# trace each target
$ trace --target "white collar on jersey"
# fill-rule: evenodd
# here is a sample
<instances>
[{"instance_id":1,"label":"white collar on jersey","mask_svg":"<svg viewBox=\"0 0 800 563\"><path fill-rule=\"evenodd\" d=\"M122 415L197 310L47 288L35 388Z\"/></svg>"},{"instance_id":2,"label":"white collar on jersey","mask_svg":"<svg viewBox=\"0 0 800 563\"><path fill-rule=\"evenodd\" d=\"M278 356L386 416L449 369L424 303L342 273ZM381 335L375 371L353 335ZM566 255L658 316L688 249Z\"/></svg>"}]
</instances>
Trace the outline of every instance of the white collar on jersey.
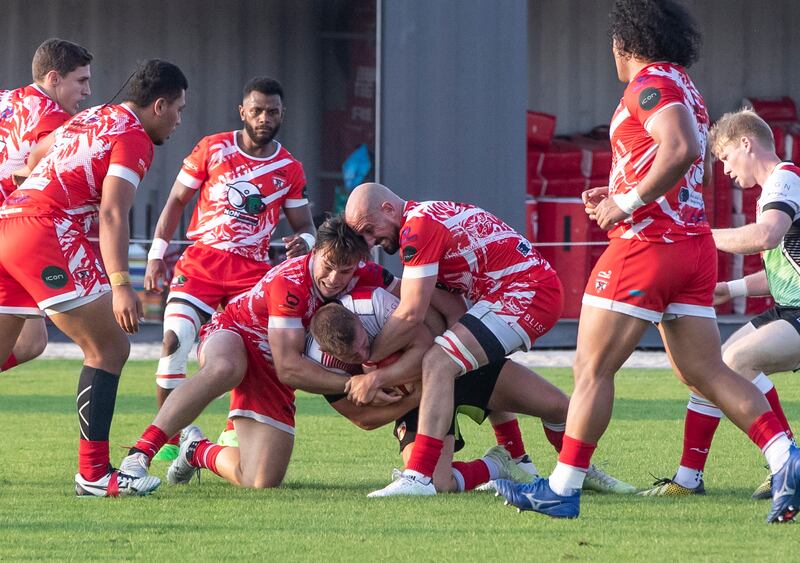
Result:
<instances>
[{"instance_id":1,"label":"white collar on jersey","mask_svg":"<svg viewBox=\"0 0 800 563\"><path fill-rule=\"evenodd\" d=\"M239 153L245 157L252 160L259 161L266 161L274 159L279 153L281 149L282 145L275 139L276 149L274 153L269 156L265 157L256 157L248 154L243 151L239 145L238 142L237 136L240 130L232 131L233 139L233 143Z\"/></svg>"}]
</instances>

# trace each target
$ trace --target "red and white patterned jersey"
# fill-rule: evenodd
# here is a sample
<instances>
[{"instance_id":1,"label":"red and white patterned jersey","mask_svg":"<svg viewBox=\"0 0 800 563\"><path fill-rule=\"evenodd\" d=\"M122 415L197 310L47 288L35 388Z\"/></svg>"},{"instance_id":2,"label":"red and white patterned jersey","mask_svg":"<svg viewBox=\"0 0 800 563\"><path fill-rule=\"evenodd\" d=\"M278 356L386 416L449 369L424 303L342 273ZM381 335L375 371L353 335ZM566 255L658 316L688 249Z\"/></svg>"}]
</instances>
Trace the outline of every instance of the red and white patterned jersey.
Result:
<instances>
[{"instance_id":1,"label":"red and white patterned jersey","mask_svg":"<svg viewBox=\"0 0 800 563\"><path fill-rule=\"evenodd\" d=\"M124 105L104 105L87 109L56 130L54 144L34 169L28 179L6 201L2 210L3 215L39 215L56 213L69 215L88 232L92 220L96 218L101 198L103 182L106 176L114 176L124 179L137 187L151 164L154 146L135 114Z\"/></svg>"},{"instance_id":2,"label":"red and white patterned jersey","mask_svg":"<svg viewBox=\"0 0 800 563\"><path fill-rule=\"evenodd\" d=\"M33 147L51 132L69 119L70 115L36 85L32 84L24 87L11 90L0 91L0 205L16 188L12 176L14 172L25 166L29 154Z\"/></svg>"},{"instance_id":3,"label":"red and white patterned jersey","mask_svg":"<svg viewBox=\"0 0 800 563\"><path fill-rule=\"evenodd\" d=\"M689 111L701 149L700 154L682 179L662 197L634 211L631 217L616 224L608 237L635 238L648 242L669 243L695 235L711 233L705 214L702 193L703 163L709 127L709 119L703 99L682 67L667 62L658 62L644 67L628 85L612 119L610 130L613 158L609 182L610 194L622 194L634 189L649 172L659 146L650 135L653 118L669 107L682 104Z\"/></svg>"},{"instance_id":4,"label":"red and white patterned jersey","mask_svg":"<svg viewBox=\"0 0 800 563\"><path fill-rule=\"evenodd\" d=\"M314 256L313 252L306 255L290 259L273 268L247 293L228 304L224 311L243 332L259 341L267 342L268 328L294 328L307 329L314 312L326 302L314 286L312 272ZM361 262L356 270L351 281L342 293L348 293L359 287L382 287L391 290L398 282L391 273L379 265L371 262Z\"/></svg>"},{"instance_id":5,"label":"red and white patterned jersey","mask_svg":"<svg viewBox=\"0 0 800 563\"><path fill-rule=\"evenodd\" d=\"M445 201L409 202L404 207L403 222L400 228L400 245L401 259L404 265L403 279L421 278L436 275L439 285L452 292L463 295L476 302L484 296L497 291L502 287L518 280L541 281L557 275L551 266L527 240L494 215L480 208L467 204Z\"/></svg>"},{"instance_id":6,"label":"red and white patterned jersey","mask_svg":"<svg viewBox=\"0 0 800 563\"><path fill-rule=\"evenodd\" d=\"M309 204L305 194L306 180L302 165L279 142L273 155L263 158L250 157L240 149L236 141L237 131L211 135L202 139L185 159L177 180L189 188L201 191L187 233L187 238L217 249L234 253L259 261L269 261L268 255L270 239L279 221L281 207L298 207Z\"/></svg>"}]
</instances>

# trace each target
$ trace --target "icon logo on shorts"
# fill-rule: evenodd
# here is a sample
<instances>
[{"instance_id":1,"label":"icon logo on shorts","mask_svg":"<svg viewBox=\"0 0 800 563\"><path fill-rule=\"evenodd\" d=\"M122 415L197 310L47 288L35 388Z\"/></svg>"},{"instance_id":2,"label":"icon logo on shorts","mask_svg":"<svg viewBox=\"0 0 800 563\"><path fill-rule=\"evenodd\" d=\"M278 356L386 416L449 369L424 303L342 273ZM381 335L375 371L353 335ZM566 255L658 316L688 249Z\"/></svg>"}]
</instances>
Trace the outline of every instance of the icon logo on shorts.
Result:
<instances>
[{"instance_id":1,"label":"icon logo on shorts","mask_svg":"<svg viewBox=\"0 0 800 563\"><path fill-rule=\"evenodd\" d=\"M44 283L50 288L59 289L64 287L68 281L66 272L62 269L56 266L47 266L42 272L41 277Z\"/></svg>"},{"instance_id":2,"label":"icon logo on shorts","mask_svg":"<svg viewBox=\"0 0 800 563\"><path fill-rule=\"evenodd\" d=\"M657 88L651 87L643 90L639 96L639 104L641 108L648 111L656 107L660 100L661 96L660 92Z\"/></svg>"},{"instance_id":3,"label":"icon logo on shorts","mask_svg":"<svg viewBox=\"0 0 800 563\"><path fill-rule=\"evenodd\" d=\"M407 262L411 260L415 256L418 251L415 247L411 246L407 246L403 248L402 255L402 261Z\"/></svg>"}]
</instances>

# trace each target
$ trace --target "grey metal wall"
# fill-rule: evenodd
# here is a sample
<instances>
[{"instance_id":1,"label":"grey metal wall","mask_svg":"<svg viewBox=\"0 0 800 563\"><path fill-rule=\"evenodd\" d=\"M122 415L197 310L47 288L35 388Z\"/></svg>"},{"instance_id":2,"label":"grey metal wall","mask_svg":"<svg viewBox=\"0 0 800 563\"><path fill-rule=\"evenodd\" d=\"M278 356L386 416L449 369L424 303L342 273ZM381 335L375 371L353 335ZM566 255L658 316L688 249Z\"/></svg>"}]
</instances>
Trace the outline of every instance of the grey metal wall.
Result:
<instances>
[{"instance_id":1,"label":"grey metal wall","mask_svg":"<svg viewBox=\"0 0 800 563\"><path fill-rule=\"evenodd\" d=\"M433 2L422 0L382 0L381 98L380 173L383 182L408 199L447 199L474 203L491 210L518 229L524 226L525 158L525 112L527 101L526 0L440 0Z\"/></svg>"},{"instance_id":2,"label":"grey metal wall","mask_svg":"<svg viewBox=\"0 0 800 563\"><path fill-rule=\"evenodd\" d=\"M30 63L34 50L44 38L56 36L75 41L87 47L95 56L92 66L92 95L86 106L105 102L114 94L133 70L138 59L163 58L179 65L187 75L189 87L182 124L165 145L157 148L153 166L138 191L135 210L135 235L145 236L144 213L148 203L160 209L173 182L182 159L203 135L241 127L237 107L241 100L241 88L246 80L257 74L271 75L283 82L288 110L279 138L309 171L309 186L313 198L320 148L321 80L320 17L322 0L127 0L3 0L0 33L4 37L0 71L0 87L9 88L31 82Z\"/></svg>"},{"instance_id":3,"label":"grey metal wall","mask_svg":"<svg viewBox=\"0 0 800 563\"><path fill-rule=\"evenodd\" d=\"M744 95L763 96L791 95L800 103L800 75L797 71L797 62L800 58L800 43L797 31L800 27L800 3L796 0L702 0L685 3L696 19L704 40L701 58L689 71L707 102L712 119L738 108ZM596 125L608 123L624 88L617 80L607 29L612 0L529 0L528 20L529 84L528 107L557 115L557 133L569 133L586 130Z\"/></svg>"}]
</instances>

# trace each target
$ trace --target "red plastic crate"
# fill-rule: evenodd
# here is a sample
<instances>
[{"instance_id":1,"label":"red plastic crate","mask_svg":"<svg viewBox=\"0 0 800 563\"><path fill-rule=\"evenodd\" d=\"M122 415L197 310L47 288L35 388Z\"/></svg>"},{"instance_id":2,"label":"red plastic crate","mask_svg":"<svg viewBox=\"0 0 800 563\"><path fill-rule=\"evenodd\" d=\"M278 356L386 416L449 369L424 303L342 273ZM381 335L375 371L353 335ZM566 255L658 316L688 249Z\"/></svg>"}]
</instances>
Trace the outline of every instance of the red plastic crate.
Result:
<instances>
[{"instance_id":1,"label":"red plastic crate","mask_svg":"<svg viewBox=\"0 0 800 563\"><path fill-rule=\"evenodd\" d=\"M552 140L555 131L556 121L556 117L552 115L538 112L527 111L527 142L529 147L534 147L545 148L549 146Z\"/></svg>"},{"instance_id":2,"label":"red plastic crate","mask_svg":"<svg viewBox=\"0 0 800 563\"><path fill-rule=\"evenodd\" d=\"M541 197L579 197L582 192L587 188L587 179L582 176L570 177L557 177L550 179L537 176L529 177L527 191L528 195L536 198Z\"/></svg>"},{"instance_id":3,"label":"red plastic crate","mask_svg":"<svg viewBox=\"0 0 800 563\"><path fill-rule=\"evenodd\" d=\"M787 95L782 97L752 97L744 99L743 105L748 105L752 107L756 113L766 121L797 121L798 117L796 105L792 98Z\"/></svg>"},{"instance_id":4,"label":"red plastic crate","mask_svg":"<svg viewBox=\"0 0 800 563\"><path fill-rule=\"evenodd\" d=\"M568 177L582 176L581 166L583 155L581 148L573 143L562 139L555 139L547 149L529 149L527 157L528 161L528 171L530 176L540 176L545 178Z\"/></svg>"},{"instance_id":5,"label":"red plastic crate","mask_svg":"<svg viewBox=\"0 0 800 563\"><path fill-rule=\"evenodd\" d=\"M576 135L570 138L570 141L582 149L582 155L581 170L583 175L588 178L606 177L606 183L611 170L612 160L612 151L609 139L600 139L583 135Z\"/></svg>"},{"instance_id":6,"label":"red plastic crate","mask_svg":"<svg viewBox=\"0 0 800 563\"><path fill-rule=\"evenodd\" d=\"M599 239L606 240L606 234L585 214L583 202L578 198L542 198L537 201L538 221L538 242L537 248L555 269L564 286L565 296L565 308L562 316L566 318L579 318L582 296L591 269L605 246L575 246L568 244L575 242L588 242ZM544 246L540 243L548 242L567 243L562 245Z\"/></svg>"}]
</instances>

